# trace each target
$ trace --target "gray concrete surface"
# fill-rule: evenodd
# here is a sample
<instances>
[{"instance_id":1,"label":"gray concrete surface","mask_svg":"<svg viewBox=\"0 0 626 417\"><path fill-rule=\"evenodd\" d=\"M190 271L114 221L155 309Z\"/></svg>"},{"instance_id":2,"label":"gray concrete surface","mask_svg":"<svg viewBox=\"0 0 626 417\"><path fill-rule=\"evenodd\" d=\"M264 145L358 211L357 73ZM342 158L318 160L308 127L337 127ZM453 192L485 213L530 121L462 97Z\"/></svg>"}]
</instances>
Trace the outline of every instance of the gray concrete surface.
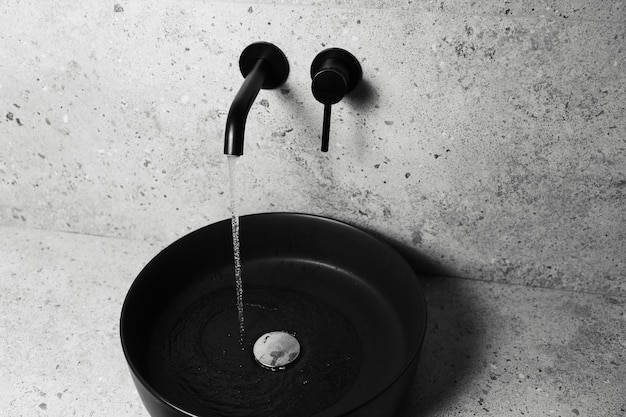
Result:
<instances>
[{"instance_id":1,"label":"gray concrete surface","mask_svg":"<svg viewBox=\"0 0 626 417\"><path fill-rule=\"evenodd\" d=\"M72 2L64 0L44 5L36 1L5 2L0 7L0 139L0 224L168 242L194 228L228 217L227 172L221 144L227 110L242 80L236 65L240 53L251 41L266 40L281 46L291 62L291 76L281 90L261 92L248 120L240 205L244 213L284 210L324 214L386 233L424 253L456 275L553 288L625 293L624 139L626 135L625 55L626 15L623 1L439 2L414 1L322 2L202 2L198 1ZM319 153L322 107L311 96L309 69L313 56L329 45L349 49L363 62L364 84L334 110L330 153Z\"/></svg>"}]
</instances>

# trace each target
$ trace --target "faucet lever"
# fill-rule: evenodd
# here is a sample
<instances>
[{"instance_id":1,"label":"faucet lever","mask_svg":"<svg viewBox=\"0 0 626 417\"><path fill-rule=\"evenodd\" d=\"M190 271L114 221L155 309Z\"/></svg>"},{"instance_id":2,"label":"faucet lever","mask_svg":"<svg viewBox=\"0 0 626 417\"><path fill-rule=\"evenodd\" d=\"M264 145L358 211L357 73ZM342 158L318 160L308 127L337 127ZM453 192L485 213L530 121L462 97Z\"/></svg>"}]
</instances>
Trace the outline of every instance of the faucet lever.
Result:
<instances>
[{"instance_id":1,"label":"faucet lever","mask_svg":"<svg viewBox=\"0 0 626 417\"><path fill-rule=\"evenodd\" d=\"M311 66L312 90L313 94L317 101L324 104L324 111L322 135L322 143L321 150L327 153L329 144L331 113L331 106L342 100L344 96L352 91L362 78L362 69L358 60L348 51L338 48L330 48L322 51L315 57Z\"/></svg>"},{"instance_id":2,"label":"faucet lever","mask_svg":"<svg viewBox=\"0 0 626 417\"><path fill-rule=\"evenodd\" d=\"M331 110L332 104L324 104L323 126L322 131L322 139L321 152L327 152L329 148L330 128L331 114Z\"/></svg>"},{"instance_id":3,"label":"faucet lever","mask_svg":"<svg viewBox=\"0 0 626 417\"><path fill-rule=\"evenodd\" d=\"M289 64L283 52L273 44L266 42L257 42L246 47L241 54L239 62L240 70L245 79L241 87L231 105L227 118L225 134L224 154L241 156L243 152L245 125L249 110L261 88L266 89L275 89L285 82L289 73Z\"/></svg>"}]
</instances>

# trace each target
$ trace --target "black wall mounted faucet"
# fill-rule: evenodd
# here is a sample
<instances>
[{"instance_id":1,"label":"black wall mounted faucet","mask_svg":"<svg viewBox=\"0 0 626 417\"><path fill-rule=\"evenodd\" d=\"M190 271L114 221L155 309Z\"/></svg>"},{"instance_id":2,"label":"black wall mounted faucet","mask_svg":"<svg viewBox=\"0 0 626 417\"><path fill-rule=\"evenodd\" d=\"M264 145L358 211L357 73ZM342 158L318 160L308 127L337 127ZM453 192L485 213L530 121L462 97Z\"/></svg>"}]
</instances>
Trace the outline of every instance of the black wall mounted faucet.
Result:
<instances>
[{"instance_id":1,"label":"black wall mounted faucet","mask_svg":"<svg viewBox=\"0 0 626 417\"><path fill-rule=\"evenodd\" d=\"M316 56L311 66L312 90L314 96L316 100L324 104L324 111L322 135L322 143L321 150L327 153L329 144L331 112L331 106L342 100L344 96L352 91L362 78L362 69L360 64L356 57L349 52L339 48L330 48L322 51Z\"/></svg>"},{"instance_id":2,"label":"black wall mounted faucet","mask_svg":"<svg viewBox=\"0 0 626 417\"><path fill-rule=\"evenodd\" d=\"M273 44L265 42L257 42L246 47L241 54L239 62L240 70L245 79L243 84L232 102L227 118L225 133L224 154L239 156L243 154L245 125L250 108L261 88L266 89L275 89L285 82L289 73L289 64L283 52Z\"/></svg>"}]
</instances>

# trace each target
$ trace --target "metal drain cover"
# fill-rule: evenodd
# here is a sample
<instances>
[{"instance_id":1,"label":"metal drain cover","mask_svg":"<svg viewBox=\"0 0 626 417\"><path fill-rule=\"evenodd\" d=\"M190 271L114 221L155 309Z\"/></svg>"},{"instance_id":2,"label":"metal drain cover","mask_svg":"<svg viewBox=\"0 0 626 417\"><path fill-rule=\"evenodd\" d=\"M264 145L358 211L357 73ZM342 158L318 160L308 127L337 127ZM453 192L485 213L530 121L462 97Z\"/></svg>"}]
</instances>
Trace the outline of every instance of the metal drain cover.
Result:
<instances>
[{"instance_id":1,"label":"metal drain cover","mask_svg":"<svg viewBox=\"0 0 626 417\"><path fill-rule=\"evenodd\" d=\"M257 362L264 367L273 370L281 369L296 360L300 353L300 344L296 338L291 334L283 331L274 331L262 335L255 343L253 347L253 354Z\"/></svg>"}]
</instances>

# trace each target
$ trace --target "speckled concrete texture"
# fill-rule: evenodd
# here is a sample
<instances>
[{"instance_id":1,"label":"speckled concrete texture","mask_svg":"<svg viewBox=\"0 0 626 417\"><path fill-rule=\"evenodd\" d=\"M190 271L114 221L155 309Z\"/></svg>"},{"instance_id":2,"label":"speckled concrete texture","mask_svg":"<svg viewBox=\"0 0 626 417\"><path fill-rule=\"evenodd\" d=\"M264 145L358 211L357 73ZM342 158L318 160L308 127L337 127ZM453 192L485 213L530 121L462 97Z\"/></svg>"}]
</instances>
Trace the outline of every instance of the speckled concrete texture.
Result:
<instances>
[{"instance_id":1,"label":"speckled concrete texture","mask_svg":"<svg viewBox=\"0 0 626 417\"><path fill-rule=\"evenodd\" d=\"M424 284L429 310L429 323L420 369L405 411L400 417L435 416L607 416L616 417L626 415L626 403L623 394L626 387L626 315L626 298L613 296L531 288L467 280L432 278Z\"/></svg>"},{"instance_id":2,"label":"speckled concrete texture","mask_svg":"<svg viewBox=\"0 0 626 417\"><path fill-rule=\"evenodd\" d=\"M623 2L557 1L508 2L338 1L329 4L312 1L244 2L153 1L73 2L62 0L47 5L33 0L0 4L0 50L5 51L0 66L0 224L167 242L195 228L228 217L227 170L221 142L228 107L242 80L236 65L241 50L252 41L265 40L279 44L290 60L292 72L284 87L260 94L249 116L239 204L243 213L285 210L327 215L373 229L418 249L452 274L525 285L626 295L624 187L626 120L626 20ZM310 93L309 65L316 54L327 46L346 47L363 62L364 83L334 110L330 153L318 152L322 109Z\"/></svg>"},{"instance_id":3,"label":"speckled concrete texture","mask_svg":"<svg viewBox=\"0 0 626 417\"><path fill-rule=\"evenodd\" d=\"M126 291L145 261L156 253L157 249L151 244L120 239L28 229L1 227L0 232L0 357L0 416L136 416L147 415L138 399L126 368L119 340L119 316Z\"/></svg>"},{"instance_id":4,"label":"speckled concrete texture","mask_svg":"<svg viewBox=\"0 0 626 417\"><path fill-rule=\"evenodd\" d=\"M482 1L466 0L325 0L261 0L253 3L270 4L281 4L335 7L342 8L366 8L399 9L410 11L423 11L441 13L450 13L464 15L500 15L510 17L523 17L600 20L620 22L626 18L626 9L622 0L606 0L601 2L590 0L536 0L521 2L506 0L488 0ZM251 3L244 0L227 0L224 2L235 3Z\"/></svg>"},{"instance_id":5,"label":"speckled concrete texture","mask_svg":"<svg viewBox=\"0 0 626 417\"><path fill-rule=\"evenodd\" d=\"M429 322L418 374L400 417L495 416L571 417L578 416L622 417L626 411L623 393L626 388L626 297L527 287L517 285L453 278L431 277L424 279L423 284L429 308ZM132 384L120 345L118 319L125 294L133 279L147 261L158 252L160 246L141 241L5 226L0 231L0 416L148 416Z\"/></svg>"}]
</instances>

